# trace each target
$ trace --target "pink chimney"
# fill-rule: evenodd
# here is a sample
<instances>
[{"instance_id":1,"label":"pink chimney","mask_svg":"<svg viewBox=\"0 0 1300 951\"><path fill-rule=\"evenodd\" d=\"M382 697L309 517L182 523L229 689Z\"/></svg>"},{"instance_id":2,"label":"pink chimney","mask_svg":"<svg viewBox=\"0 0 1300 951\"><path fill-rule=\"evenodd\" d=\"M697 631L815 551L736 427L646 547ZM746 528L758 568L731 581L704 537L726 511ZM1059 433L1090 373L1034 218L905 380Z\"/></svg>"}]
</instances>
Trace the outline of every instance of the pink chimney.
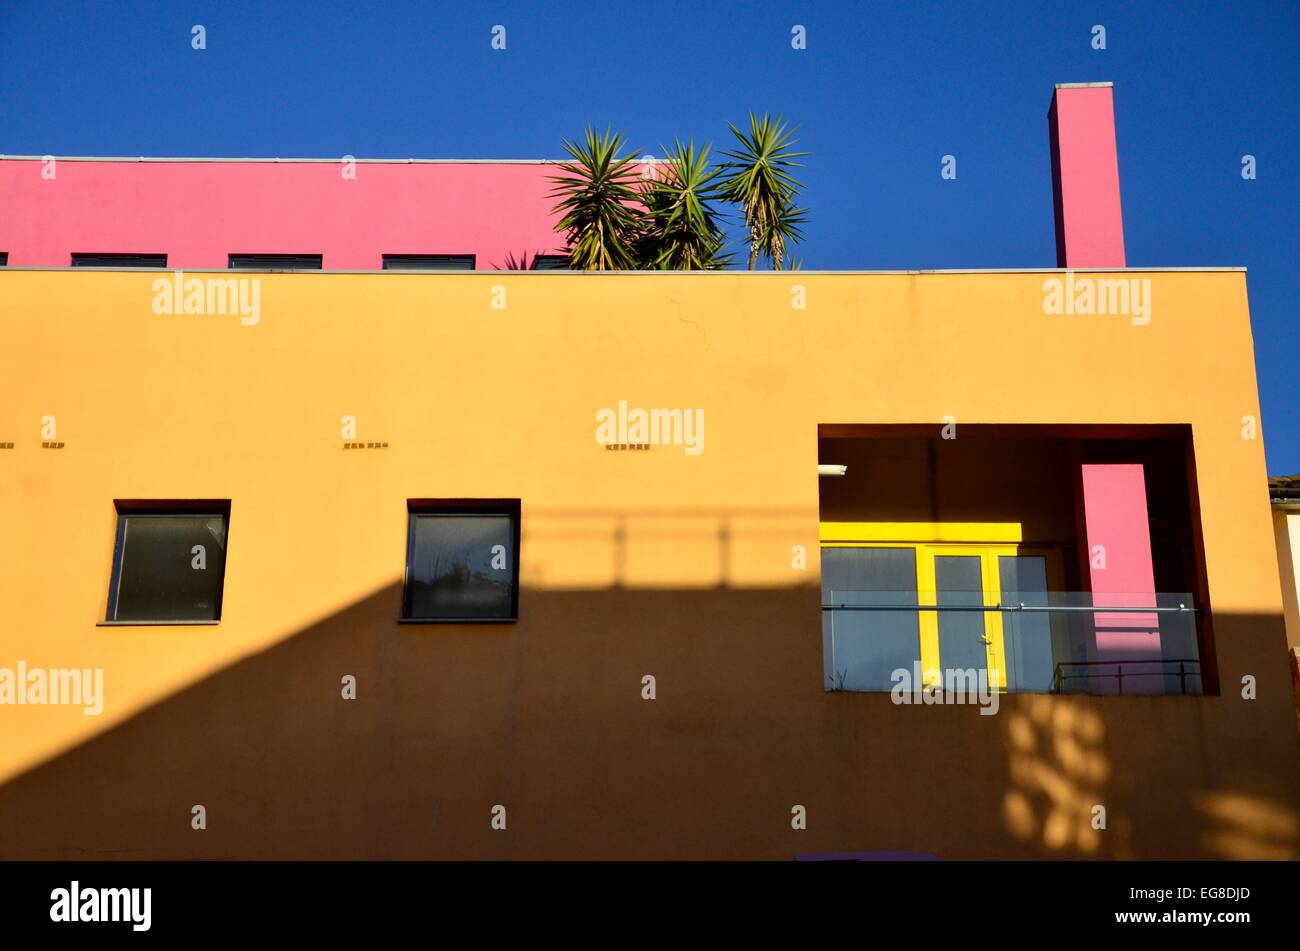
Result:
<instances>
[{"instance_id":1,"label":"pink chimney","mask_svg":"<svg viewBox=\"0 0 1300 951\"><path fill-rule=\"evenodd\" d=\"M1125 267L1125 259L1112 90L1112 82L1057 84L1049 112L1058 268Z\"/></svg>"}]
</instances>

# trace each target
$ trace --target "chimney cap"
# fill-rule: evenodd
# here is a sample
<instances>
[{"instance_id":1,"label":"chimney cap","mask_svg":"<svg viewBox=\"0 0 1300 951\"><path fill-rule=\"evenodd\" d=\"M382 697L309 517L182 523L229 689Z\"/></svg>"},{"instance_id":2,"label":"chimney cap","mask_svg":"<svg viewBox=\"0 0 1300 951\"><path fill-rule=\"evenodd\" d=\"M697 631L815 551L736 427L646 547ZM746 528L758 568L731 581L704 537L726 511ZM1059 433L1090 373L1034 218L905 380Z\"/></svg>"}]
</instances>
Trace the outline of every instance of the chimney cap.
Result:
<instances>
[{"instance_id":1,"label":"chimney cap","mask_svg":"<svg viewBox=\"0 0 1300 951\"><path fill-rule=\"evenodd\" d=\"M1113 87L1113 82L1106 81L1104 82L1090 82L1068 83L1055 83L1055 89L1091 88L1102 87Z\"/></svg>"}]
</instances>

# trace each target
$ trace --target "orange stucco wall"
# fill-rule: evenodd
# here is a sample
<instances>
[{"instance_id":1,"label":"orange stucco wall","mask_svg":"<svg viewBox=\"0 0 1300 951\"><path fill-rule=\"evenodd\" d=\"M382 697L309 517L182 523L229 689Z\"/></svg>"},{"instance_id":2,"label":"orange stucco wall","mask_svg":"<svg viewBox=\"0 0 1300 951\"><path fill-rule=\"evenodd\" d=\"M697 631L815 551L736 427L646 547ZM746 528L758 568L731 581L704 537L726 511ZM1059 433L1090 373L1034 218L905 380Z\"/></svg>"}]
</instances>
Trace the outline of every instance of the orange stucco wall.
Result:
<instances>
[{"instance_id":1,"label":"orange stucco wall","mask_svg":"<svg viewBox=\"0 0 1300 951\"><path fill-rule=\"evenodd\" d=\"M261 275L260 321L152 313L154 273L0 271L0 443L0 579L0 666L103 667L106 701L97 718L70 707L0 706L0 855L316 856L773 857L832 850L909 849L954 858L983 856L1300 857L1300 777L1261 437L1242 418L1259 418L1243 272L1124 273L1152 280L1152 320L1044 314L1043 274L368 274ZM893 707L888 696L823 693L817 564L819 423L965 423L1191 424L1222 695L1205 697L1005 697L996 717L964 707ZM215 627L103 628L117 498L230 498L232 511L222 621ZM407 498L521 498L521 619L515 625L399 626ZM704 451L607 452L595 439L596 412L619 404L705 410ZM387 442L387 449L343 451L342 416L356 416L358 440ZM61 448L41 448L44 416L54 416ZM340 699L340 677L358 677L358 700ZM206 806L208 829L190 829L192 805ZM493 805L508 807L508 829L490 828ZM807 807L808 830L791 829L792 806ZM1245 675L1257 678L1258 700L1239 697ZM1107 830L1091 828L1093 805L1107 807ZM641 699L645 674L657 677L657 700Z\"/></svg>"}]
</instances>

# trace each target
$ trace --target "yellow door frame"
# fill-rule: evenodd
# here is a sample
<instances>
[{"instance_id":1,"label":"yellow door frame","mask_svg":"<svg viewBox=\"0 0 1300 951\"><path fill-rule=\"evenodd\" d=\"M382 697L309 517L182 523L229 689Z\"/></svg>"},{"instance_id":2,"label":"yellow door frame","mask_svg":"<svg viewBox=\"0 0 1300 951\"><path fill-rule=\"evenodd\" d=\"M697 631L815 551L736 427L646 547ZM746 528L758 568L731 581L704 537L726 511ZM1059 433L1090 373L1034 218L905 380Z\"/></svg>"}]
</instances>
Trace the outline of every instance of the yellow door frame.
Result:
<instances>
[{"instance_id":1,"label":"yellow door frame","mask_svg":"<svg viewBox=\"0 0 1300 951\"><path fill-rule=\"evenodd\" d=\"M1044 546L1022 544L1022 526L1018 523L941 523L823 522L820 526L821 545L825 548L886 548L909 549L914 552L918 603L922 608L938 606L934 558L946 555L980 557L983 605L991 608L1000 606L1001 597L1000 556L1041 555L1045 558L1049 590L1054 587L1060 573L1059 552ZM1002 612L995 610L984 612L986 659L990 689L1005 691L1007 683L1007 661ZM920 609L918 616L922 676L926 686L942 686L938 611Z\"/></svg>"},{"instance_id":2,"label":"yellow door frame","mask_svg":"<svg viewBox=\"0 0 1300 951\"><path fill-rule=\"evenodd\" d=\"M993 609L1000 605L1001 595L998 558L1004 555L1016 555L1017 545L957 544L926 544L916 544L918 579L918 595L922 604L937 606L937 589L935 559L944 556L980 558L980 573L983 604ZM1006 656L1001 611L991 610L983 613L989 688L1004 691L1006 686ZM941 679L943 667L940 654L939 617L937 610L921 612L922 671L927 687L937 678Z\"/></svg>"}]
</instances>

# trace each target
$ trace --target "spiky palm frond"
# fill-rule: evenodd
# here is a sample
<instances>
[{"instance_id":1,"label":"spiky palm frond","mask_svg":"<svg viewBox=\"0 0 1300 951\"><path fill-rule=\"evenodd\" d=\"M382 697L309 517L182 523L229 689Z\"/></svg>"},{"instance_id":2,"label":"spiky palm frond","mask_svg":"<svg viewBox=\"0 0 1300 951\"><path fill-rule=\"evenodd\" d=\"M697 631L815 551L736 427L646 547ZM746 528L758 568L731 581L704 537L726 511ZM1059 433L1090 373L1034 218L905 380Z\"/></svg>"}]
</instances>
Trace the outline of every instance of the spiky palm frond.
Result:
<instances>
[{"instance_id":1,"label":"spiky palm frond","mask_svg":"<svg viewBox=\"0 0 1300 951\"><path fill-rule=\"evenodd\" d=\"M801 226L807 222L807 209L793 207L792 201L788 201L777 209L773 217L767 221L765 229L759 237L759 242L763 254L771 259L774 269L782 270L787 247L803 239L803 232Z\"/></svg>"},{"instance_id":2,"label":"spiky palm frond","mask_svg":"<svg viewBox=\"0 0 1300 951\"><path fill-rule=\"evenodd\" d=\"M623 133L613 133L608 127L602 135L588 126L582 142L563 140L563 147L572 160L558 166L564 174L549 177L556 187L551 196L560 199L553 211L561 216L555 230L565 233L571 268L583 270L622 270L636 267L635 243L641 230L635 206L638 202L635 161L626 150Z\"/></svg>"},{"instance_id":3,"label":"spiky palm frond","mask_svg":"<svg viewBox=\"0 0 1300 951\"><path fill-rule=\"evenodd\" d=\"M513 252L507 252L504 261L501 265L493 265L494 270L521 271L530 270L536 257L539 252L522 251L517 255Z\"/></svg>"},{"instance_id":4,"label":"spiky palm frond","mask_svg":"<svg viewBox=\"0 0 1300 951\"><path fill-rule=\"evenodd\" d=\"M719 197L718 184L721 169L711 166L709 158L710 147L706 144L697 150L693 141L684 144L679 139L673 148L665 150L666 158L657 166L659 174L643 183L640 195L648 213L640 247L643 263L646 267L668 270L703 270L724 266L728 260L723 254L725 239L720 226L719 215L712 203Z\"/></svg>"}]
</instances>

